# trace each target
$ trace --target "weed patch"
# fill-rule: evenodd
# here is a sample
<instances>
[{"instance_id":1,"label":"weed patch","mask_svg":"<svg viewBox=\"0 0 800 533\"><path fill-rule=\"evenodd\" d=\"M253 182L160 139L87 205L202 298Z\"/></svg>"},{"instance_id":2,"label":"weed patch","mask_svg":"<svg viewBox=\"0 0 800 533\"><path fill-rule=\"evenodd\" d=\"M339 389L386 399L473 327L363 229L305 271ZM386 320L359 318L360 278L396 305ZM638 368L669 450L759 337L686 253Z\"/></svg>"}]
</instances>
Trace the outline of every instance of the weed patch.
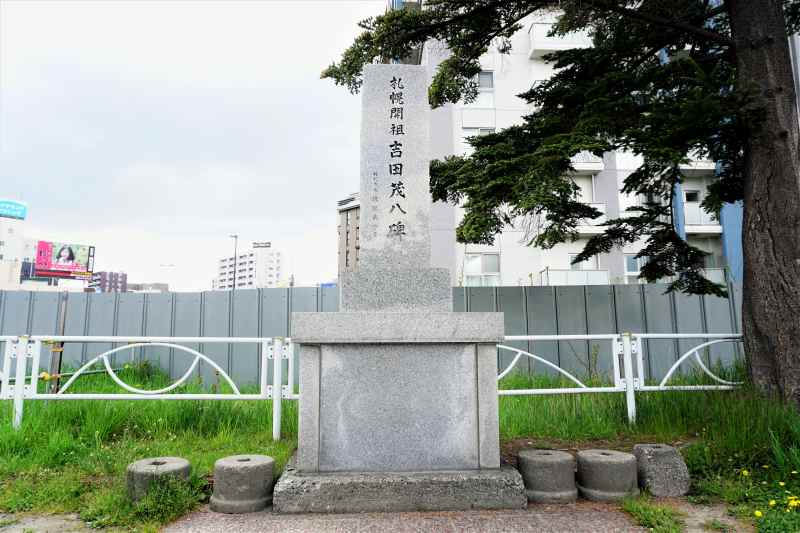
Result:
<instances>
[{"instance_id":1,"label":"weed patch","mask_svg":"<svg viewBox=\"0 0 800 533\"><path fill-rule=\"evenodd\" d=\"M649 528L654 533L682 533L684 524L681 515L678 511L669 507L653 503L647 496L641 496L636 498L628 498L622 503L623 510L630 514L639 525Z\"/></svg>"}]
</instances>

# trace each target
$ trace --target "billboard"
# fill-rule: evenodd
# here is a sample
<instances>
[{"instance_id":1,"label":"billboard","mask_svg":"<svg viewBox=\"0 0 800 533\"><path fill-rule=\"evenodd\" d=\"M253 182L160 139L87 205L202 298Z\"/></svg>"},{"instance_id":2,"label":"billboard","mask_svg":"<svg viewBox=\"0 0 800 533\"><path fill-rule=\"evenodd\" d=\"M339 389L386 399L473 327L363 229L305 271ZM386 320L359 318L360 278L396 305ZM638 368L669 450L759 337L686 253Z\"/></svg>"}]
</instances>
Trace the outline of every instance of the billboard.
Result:
<instances>
[{"instance_id":1,"label":"billboard","mask_svg":"<svg viewBox=\"0 0 800 533\"><path fill-rule=\"evenodd\" d=\"M94 247L85 245L58 242L38 241L35 268L35 275L39 277L85 279L91 279L94 263Z\"/></svg>"},{"instance_id":2,"label":"billboard","mask_svg":"<svg viewBox=\"0 0 800 533\"><path fill-rule=\"evenodd\" d=\"M21 202L7 199L0 199L0 217L24 220L27 215L27 205Z\"/></svg>"}]
</instances>

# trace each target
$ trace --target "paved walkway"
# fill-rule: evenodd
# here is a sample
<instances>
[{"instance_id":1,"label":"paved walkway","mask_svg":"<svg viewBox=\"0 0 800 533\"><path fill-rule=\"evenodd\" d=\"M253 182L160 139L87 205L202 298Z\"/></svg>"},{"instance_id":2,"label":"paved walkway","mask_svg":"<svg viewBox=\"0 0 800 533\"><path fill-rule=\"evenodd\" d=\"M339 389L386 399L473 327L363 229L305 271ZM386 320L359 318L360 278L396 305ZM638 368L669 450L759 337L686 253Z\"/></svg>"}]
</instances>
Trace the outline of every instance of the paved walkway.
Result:
<instances>
[{"instance_id":1,"label":"paved walkway","mask_svg":"<svg viewBox=\"0 0 800 533\"><path fill-rule=\"evenodd\" d=\"M380 532L404 533L419 532L521 532L574 533L642 532L648 531L634 525L630 518L613 506L587 502L580 502L572 505L532 505L526 510L445 512L407 513L377 513L326 515L278 515L269 510L258 513L239 515L224 515L211 512L206 507L165 528L165 532L174 533L196 532L201 533L239 533L260 532L290 533L309 532L321 533Z\"/></svg>"}]
</instances>

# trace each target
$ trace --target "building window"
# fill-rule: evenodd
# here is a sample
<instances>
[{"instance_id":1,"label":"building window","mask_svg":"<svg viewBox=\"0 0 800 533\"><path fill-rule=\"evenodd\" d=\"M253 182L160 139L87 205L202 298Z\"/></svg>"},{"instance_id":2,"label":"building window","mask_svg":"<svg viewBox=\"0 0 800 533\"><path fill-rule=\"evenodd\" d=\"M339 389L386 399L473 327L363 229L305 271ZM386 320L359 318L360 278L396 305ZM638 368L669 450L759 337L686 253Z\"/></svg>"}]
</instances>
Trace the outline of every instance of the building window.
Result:
<instances>
[{"instance_id":1,"label":"building window","mask_svg":"<svg viewBox=\"0 0 800 533\"><path fill-rule=\"evenodd\" d=\"M494 93L494 80L492 71L481 71L474 80L477 86L478 93L476 99L472 102L466 105L467 107L482 108L495 108Z\"/></svg>"},{"instance_id":2,"label":"building window","mask_svg":"<svg viewBox=\"0 0 800 533\"><path fill-rule=\"evenodd\" d=\"M647 261L646 257L637 257L637 254L624 254L625 268L625 275L626 283L630 284L645 283L646 281L638 277L642 267Z\"/></svg>"},{"instance_id":3,"label":"building window","mask_svg":"<svg viewBox=\"0 0 800 533\"><path fill-rule=\"evenodd\" d=\"M596 256L590 257L590 258L578 263L573 263L579 254L569 254L569 261L571 270L579 271L584 270L598 270L598 257Z\"/></svg>"},{"instance_id":4,"label":"building window","mask_svg":"<svg viewBox=\"0 0 800 533\"><path fill-rule=\"evenodd\" d=\"M500 276L500 256L496 253L466 253L464 263L464 286L499 286L501 281Z\"/></svg>"}]
</instances>

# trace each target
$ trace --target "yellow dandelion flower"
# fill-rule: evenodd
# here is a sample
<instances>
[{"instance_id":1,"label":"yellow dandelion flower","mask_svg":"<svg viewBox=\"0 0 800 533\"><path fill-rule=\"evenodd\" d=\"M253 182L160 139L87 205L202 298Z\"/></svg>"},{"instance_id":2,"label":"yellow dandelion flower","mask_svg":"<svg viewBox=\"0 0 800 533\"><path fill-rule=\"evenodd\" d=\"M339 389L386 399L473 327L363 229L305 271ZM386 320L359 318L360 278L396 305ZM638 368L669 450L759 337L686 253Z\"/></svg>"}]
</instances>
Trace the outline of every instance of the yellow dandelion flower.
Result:
<instances>
[{"instance_id":1,"label":"yellow dandelion flower","mask_svg":"<svg viewBox=\"0 0 800 533\"><path fill-rule=\"evenodd\" d=\"M776 504L776 499L775 501L774 499L769 501L769 505L770 507L774 507Z\"/></svg>"},{"instance_id":2,"label":"yellow dandelion flower","mask_svg":"<svg viewBox=\"0 0 800 533\"><path fill-rule=\"evenodd\" d=\"M754 513L755 517L760 518L764 515L763 514L760 510L755 510Z\"/></svg>"},{"instance_id":3,"label":"yellow dandelion flower","mask_svg":"<svg viewBox=\"0 0 800 533\"><path fill-rule=\"evenodd\" d=\"M47 372L42 372L39 376L39 378L45 381L49 381L51 377L49 373Z\"/></svg>"},{"instance_id":4,"label":"yellow dandelion flower","mask_svg":"<svg viewBox=\"0 0 800 533\"><path fill-rule=\"evenodd\" d=\"M797 507L800 503L798 500L794 499L795 500L791 500L788 505L792 508Z\"/></svg>"},{"instance_id":5,"label":"yellow dandelion flower","mask_svg":"<svg viewBox=\"0 0 800 533\"><path fill-rule=\"evenodd\" d=\"M741 475L746 477L749 476L749 471L745 469L744 468L741 472Z\"/></svg>"},{"instance_id":6,"label":"yellow dandelion flower","mask_svg":"<svg viewBox=\"0 0 800 533\"><path fill-rule=\"evenodd\" d=\"M785 486L785 482L781 481L778 483L781 487Z\"/></svg>"},{"instance_id":7,"label":"yellow dandelion flower","mask_svg":"<svg viewBox=\"0 0 800 533\"><path fill-rule=\"evenodd\" d=\"M767 464L763 465L762 466L763 469L768 469L770 468L769 465L765 465Z\"/></svg>"}]
</instances>

